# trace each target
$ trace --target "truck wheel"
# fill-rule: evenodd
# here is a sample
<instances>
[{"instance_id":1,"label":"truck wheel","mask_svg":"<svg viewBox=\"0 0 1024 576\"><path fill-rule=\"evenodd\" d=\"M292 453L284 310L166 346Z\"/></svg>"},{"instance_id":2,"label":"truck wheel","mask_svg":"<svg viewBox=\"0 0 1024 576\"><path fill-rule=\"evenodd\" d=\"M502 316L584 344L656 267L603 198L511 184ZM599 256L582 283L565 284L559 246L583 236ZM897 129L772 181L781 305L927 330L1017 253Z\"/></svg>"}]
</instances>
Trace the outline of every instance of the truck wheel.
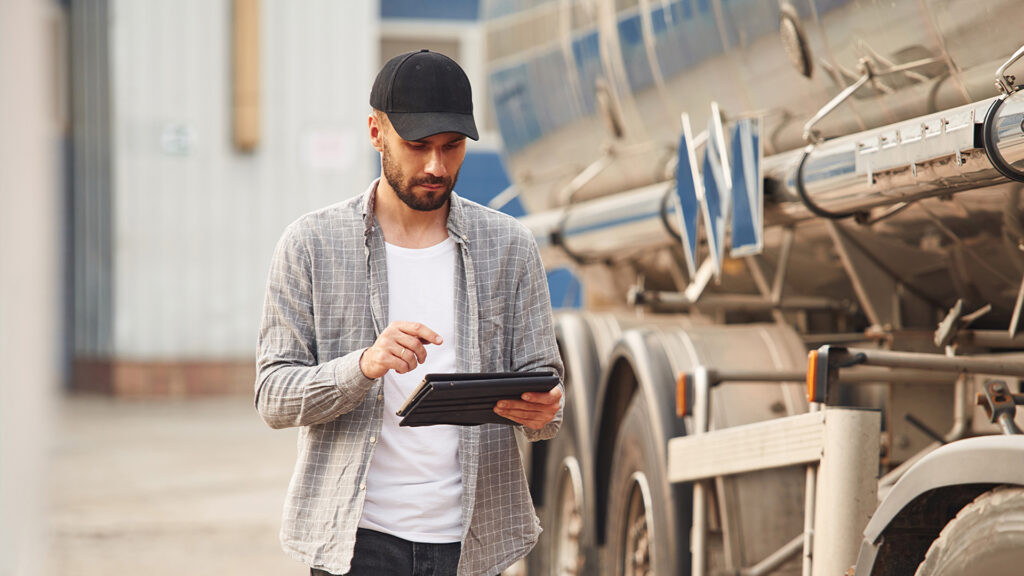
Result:
<instances>
[{"instance_id":1,"label":"truck wheel","mask_svg":"<svg viewBox=\"0 0 1024 576\"><path fill-rule=\"evenodd\" d=\"M586 559L587 552L594 544L592 527L593 519L587 519L585 504L585 490L582 464L579 459L574 427L566 420L550 448L544 490L546 498L542 521L546 546L549 556L544 567L533 574L548 576L576 576L593 572Z\"/></svg>"},{"instance_id":2,"label":"truck wheel","mask_svg":"<svg viewBox=\"0 0 1024 576\"><path fill-rule=\"evenodd\" d=\"M604 564L604 573L615 576L650 576L680 573L676 568L676 550L670 530L675 521L675 510L661 456L666 447L652 429L650 411L641 395L636 394L627 411L614 449L609 490L607 546L608 555Z\"/></svg>"},{"instance_id":3,"label":"truck wheel","mask_svg":"<svg viewBox=\"0 0 1024 576\"><path fill-rule=\"evenodd\" d=\"M915 576L958 576L962 575L1011 576L1021 575L1024 565L1024 487L1000 487L978 496L973 502L962 508L955 518L946 525L939 536L931 545Z\"/></svg>"}]
</instances>

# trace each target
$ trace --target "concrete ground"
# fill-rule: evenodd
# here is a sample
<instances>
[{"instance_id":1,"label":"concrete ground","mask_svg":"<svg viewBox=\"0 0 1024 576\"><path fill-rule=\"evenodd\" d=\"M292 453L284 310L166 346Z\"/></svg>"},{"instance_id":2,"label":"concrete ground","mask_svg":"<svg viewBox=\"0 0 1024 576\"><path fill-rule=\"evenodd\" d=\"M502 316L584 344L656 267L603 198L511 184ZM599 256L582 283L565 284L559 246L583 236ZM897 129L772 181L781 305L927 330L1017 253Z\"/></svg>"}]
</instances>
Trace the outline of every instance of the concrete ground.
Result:
<instances>
[{"instance_id":1,"label":"concrete ground","mask_svg":"<svg viewBox=\"0 0 1024 576\"><path fill-rule=\"evenodd\" d=\"M281 510L295 456L296 430L271 430L260 421L248 395L196 400L122 400L106 397L70 397L60 398L53 437L54 448L49 485L50 556L46 573L86 576L144 574L151 576L304 575L309 569L285 556L277 541Z\"/></svg>"}]
</instances>

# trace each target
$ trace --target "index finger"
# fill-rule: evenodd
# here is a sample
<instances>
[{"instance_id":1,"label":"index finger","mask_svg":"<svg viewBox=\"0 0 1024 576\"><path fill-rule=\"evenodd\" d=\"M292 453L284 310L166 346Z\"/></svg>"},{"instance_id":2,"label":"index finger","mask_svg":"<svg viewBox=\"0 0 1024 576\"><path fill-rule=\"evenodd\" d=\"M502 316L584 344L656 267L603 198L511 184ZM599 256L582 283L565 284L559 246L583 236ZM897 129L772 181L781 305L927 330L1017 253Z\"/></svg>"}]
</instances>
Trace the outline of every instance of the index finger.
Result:
<instances>
[{"instance_id":1,"label":"index finger","mask_svg":"<svg viewBox=\"0 0 1024 576\"><path fill-rule=\"evenodd\" d=\"M406 322L398 321L393 323L398 329L404 333L417 337L423 342L427 344L434 344L439 345L443 342L441 336L428 327L418 322Z\"/></svg>"}]
</instances>

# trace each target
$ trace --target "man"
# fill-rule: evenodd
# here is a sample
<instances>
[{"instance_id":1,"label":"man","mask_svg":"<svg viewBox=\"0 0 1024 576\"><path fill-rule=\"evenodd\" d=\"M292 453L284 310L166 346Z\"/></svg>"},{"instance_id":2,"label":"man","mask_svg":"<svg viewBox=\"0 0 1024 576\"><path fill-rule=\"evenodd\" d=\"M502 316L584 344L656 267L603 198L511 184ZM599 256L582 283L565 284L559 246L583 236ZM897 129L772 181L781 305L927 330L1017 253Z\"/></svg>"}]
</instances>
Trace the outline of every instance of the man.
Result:
<instances>
[{"instance_id":1,"label":"man","mask_svg":"<svg viewBox=\"0 0 1024 576\"><path fill-rule=\"evenodd\" d=\"M563 375L553 333L546 279L532 235L514 219L461 198L452 192L466 151L466 138L477 139L469 81L460 67L446 56L424 50L400 55L383 65L370 95L369 137L381 157L383 175L362 195L302 217L287 228L273 256L259 340L256 408L271 428L300 427L298 459L286 501L281 536L283 548L318 574L385 575L495 575L528 553L541 531L529 495L514 433L518 427L530 441L554 437L561 420L562 388L497 403L494 410L518 425L398 427L395 411L425 373L552 371Z\"/></svg>"}]
</instances>

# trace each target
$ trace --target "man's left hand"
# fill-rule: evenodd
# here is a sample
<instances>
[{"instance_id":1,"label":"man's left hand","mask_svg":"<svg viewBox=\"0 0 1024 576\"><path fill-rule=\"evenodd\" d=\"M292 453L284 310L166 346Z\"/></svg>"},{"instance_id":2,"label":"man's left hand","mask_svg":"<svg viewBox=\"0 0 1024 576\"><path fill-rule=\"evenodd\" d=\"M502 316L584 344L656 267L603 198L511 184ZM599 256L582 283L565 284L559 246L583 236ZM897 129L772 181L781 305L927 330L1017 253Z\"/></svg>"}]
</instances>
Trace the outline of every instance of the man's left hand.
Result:
<instances>
[{"instance_id":1,"label":"man's left hand","mask_svg":"<svg viewBox=\"0 0 1024 576\"><path fill-rule=\"evenodd\" d=\"M561 386L557 386L548 392L542 393L531 392L522 394L522 400L500 400L494 409L497 414L529 428L537 430L542 429L545 425L553 420L559 409L562 396Z\"/></svg>"}]
</instances>

